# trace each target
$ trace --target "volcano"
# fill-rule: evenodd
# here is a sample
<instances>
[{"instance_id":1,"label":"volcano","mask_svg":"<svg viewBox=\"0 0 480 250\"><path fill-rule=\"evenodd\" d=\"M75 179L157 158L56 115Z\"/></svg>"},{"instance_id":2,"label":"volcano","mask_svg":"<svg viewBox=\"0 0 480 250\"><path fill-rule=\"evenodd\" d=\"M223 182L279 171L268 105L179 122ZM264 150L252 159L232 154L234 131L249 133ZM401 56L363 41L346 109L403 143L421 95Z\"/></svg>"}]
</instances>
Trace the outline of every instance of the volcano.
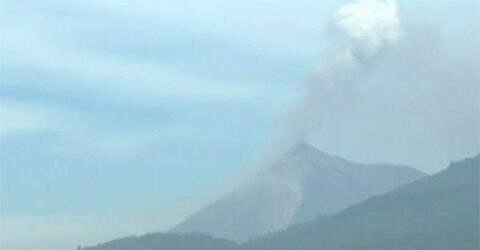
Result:
<instances>
[{"instance_id":1,"label":"volcano","mask_svg":"<svg viewBox=\"0 0 480 250\"><path fill-rule=\"evenodd\" d=\"M337 212L353 204L411 182L426 174L407 166L386 164L359 164L322 152L307 143L298 143L266 167L250 181L239 187L229 194L208 205L185 220L169 231L177 233L188 233L192 232L209 234L214 237L224 238L237 242L241 242L286 228L294 224L308 221Z\"/></svg>"}]
</instances>

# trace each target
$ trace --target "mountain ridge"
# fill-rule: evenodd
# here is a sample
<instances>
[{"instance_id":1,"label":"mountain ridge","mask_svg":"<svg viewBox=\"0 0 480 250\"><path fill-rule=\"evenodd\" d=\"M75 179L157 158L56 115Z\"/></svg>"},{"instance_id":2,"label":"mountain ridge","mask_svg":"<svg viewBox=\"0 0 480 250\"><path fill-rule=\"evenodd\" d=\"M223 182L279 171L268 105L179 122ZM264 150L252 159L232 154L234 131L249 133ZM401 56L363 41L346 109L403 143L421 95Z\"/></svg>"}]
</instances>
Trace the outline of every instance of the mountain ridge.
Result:
<instances>
[{"instance_id":1,"label":"mountain ridge","mask_svg":"<svg viewBox=\"0 0 480 250\"><path fill-rule=\"evenodd\" d=\"M240 244L197 233L189 234L155 233L137 237L129 237L115 240L84 249L145 249L307 249L479 249L479 212L480 153L476 157L454 162L447 168L433 175L416 180L385 193L368 198L332 215L318 218L308 222L291 226L287 229L280 231ZM202 246L196 243L202 241Z\"/></svg>"},{"instance_id":2,"label":"mountain ridge","mask_svg":"<svg viewBox=\"0 0 480 250\"><path fill-rule=\"evenodd\" d=\"M404 249L430 248L437 249L479 249L479 183L480 155L453 163L446 169L434 175L420 179L382 195L375 196L355 204L340 212L324 219L311 222L247 242L246 247L269 249L280 249L285 248L296 249L345 249L360 248L383 249L387 248Z\"/></svg>"},{"instance_id":3,"label":"mountain ridge","mask_svg":"<svg viewBox=\"0 0 480 250\"><path fill-rule=\"evenodd\" d=\"M196 233L183 234L163 233L148 233L141 236L131 236L113 240L90 247L77 247L78 250L99 250L103 249L106 250L135 249L213 249L235 249L239 247L236 243L224 239L214 238L208 235Z\"/></svg>"},{"instance_id":4,"label":"mountain ridge","mask_svg":"<svg viewBox=\"0 0 480 250\"><path fill-rule=\"evenodd\" d=\"M286 228L294 224L311 220L319 216L331 214L368 197L385 192L423 176L421 172L412 168L398 165L380 164L357 164L336 156L330 155L319 150L306 143L298 143L261 171L253 180L200 210L169 231L181 233L199 232L240 242Z\"/></svg>"}]
</instances>

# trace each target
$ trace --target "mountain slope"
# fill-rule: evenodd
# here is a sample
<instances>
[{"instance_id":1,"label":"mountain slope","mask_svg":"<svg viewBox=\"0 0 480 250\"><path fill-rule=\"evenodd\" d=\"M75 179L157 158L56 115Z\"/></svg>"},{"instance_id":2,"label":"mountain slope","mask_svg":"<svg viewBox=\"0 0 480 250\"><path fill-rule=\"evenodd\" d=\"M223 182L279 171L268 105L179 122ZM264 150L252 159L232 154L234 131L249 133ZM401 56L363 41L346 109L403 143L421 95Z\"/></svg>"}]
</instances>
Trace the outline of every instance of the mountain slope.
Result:
<instances>
[{"instance_id":1,"label":"mountain slope","mask_svg":"<svg viewBox=\"0 0 480 250\"><path fill-rule=\"evenodd\" d=\"M192 234L182 234L160 233L152 233L137 237L129 237L113 240L105 243L99 244L96 246L81 248L87 250L100 250L105 249L112 250L129 249L134 250L147 249L151 250L152 249L233 249L239 247L234 243L224 239L216 239L206 235L194 233Z\"/></svg>"},{"instance_id":2,"label":"mountain slope","mask_svg":"<svg viewBox=\"0 0 480 250\"><path fill-rule=\"evenodd\" d=\"M261 249L276 248L307 249L348 249L358 248L397 249L417 249L421 248L436 249L479 249L479 178L480 156L452 164L448 169L436 175L424 178L388 193L367 200L354 205L343 211L327 218L299 226L246 243L246 247Z\"/></svg>"},{"instance_id":3,"label":"mountain slope","mask_svg":"<svg viewBox=\"0 0 480 250\"><path fill-rule=\"evenodd\" d=\"M334 213L354 203L358 202L374 195L382 193L419 178L425 174L408 167L392 165L366 165L353 163L321 152L311 146L302 143L297 145L257 176L254 180L201 210L173 229L172 232L199 232L240 242L272 232L284 229L293 224L311 220L320 215L326 215Z\"/></svg>"}]
</instances>

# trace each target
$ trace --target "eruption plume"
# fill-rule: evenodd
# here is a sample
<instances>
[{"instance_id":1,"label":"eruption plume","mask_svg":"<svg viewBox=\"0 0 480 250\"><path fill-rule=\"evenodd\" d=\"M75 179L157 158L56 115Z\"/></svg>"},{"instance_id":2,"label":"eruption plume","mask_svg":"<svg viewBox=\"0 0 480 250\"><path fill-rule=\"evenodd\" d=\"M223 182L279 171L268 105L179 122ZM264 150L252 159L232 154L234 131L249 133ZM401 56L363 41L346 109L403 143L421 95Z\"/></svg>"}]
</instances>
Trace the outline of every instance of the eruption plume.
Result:
<instances>
[{"instance_id":1,"label":"eruption plume","mask_svg":"<svg viewBox=\"0 0 480 250\"><path fill-rule=\"evenodd\" d=\"M366 73L367 69L375 65L379 54L393 45L402 35L396 2L392 0L360 0L340 7L334 16L331 27L330 46L322 63L315 69L304 96L291 111L289 118L290 126L286 140L289 145L297 143L306 139L311 131L324 119L328 119L328 111L343 105L341 102L354 86Z\"/></svg>"}]
</instances>

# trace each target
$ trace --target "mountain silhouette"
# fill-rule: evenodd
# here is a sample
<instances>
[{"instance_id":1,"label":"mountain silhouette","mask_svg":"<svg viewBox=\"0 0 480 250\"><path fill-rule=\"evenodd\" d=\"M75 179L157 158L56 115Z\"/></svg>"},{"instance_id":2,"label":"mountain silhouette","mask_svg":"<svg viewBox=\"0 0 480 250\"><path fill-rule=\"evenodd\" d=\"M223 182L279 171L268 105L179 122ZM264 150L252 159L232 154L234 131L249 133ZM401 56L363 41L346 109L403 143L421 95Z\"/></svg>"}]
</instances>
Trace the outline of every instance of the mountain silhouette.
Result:
<instances>
[{"instance_id":1,"label":"mountain silhouette","mask_svg":"<svg viewBox=\"0 0 480 250\"><path fill-rule=\"evenodd\" d=\"M129 250L148 249L150 250L155 249L224 249L222 250L237 248L239 245L224 239L219 239L213 238L207 235L195 233L187 234L157 233L150 233L139 237L135 236L116 239L105 243L99 244L95 246L82 248L78 246L78 249L87 250L112 250L131 249Z\"/></svg>"},{"instance_id":2,"label":"mountain silhouette","mask_svg":"<svg viewBox=\"0 0 480 250\"><path fill-rule=\"evenodd\" d=\"M357 249L361 248L376 249L479 249L480 236L479 227L479 179L480 155L453 164L447 169L430 177L426 177L388 193L368 199L332 216L301 225L251 241L244 245L249 248L264 249Z\"/></svg>"},{"instance_id":3,"label":"mountain silhouette","mask_svg":"<svg viewBox=\"0 0 480 250\"><path fill-rule=\"evenodd\" d=\"M327 216L347 207L352 204L373 196L386 192L424 176L422 172L406 166L383 164L360 164L351 162L341 158L324 153L305 143L299 143L269 165L252 180L231 193L208 205L175 227L170 231L175 233L198 232L239 242L244 241L286 228L292 225L315 219L319 216Z\"/></svg>"}]
</instances>

